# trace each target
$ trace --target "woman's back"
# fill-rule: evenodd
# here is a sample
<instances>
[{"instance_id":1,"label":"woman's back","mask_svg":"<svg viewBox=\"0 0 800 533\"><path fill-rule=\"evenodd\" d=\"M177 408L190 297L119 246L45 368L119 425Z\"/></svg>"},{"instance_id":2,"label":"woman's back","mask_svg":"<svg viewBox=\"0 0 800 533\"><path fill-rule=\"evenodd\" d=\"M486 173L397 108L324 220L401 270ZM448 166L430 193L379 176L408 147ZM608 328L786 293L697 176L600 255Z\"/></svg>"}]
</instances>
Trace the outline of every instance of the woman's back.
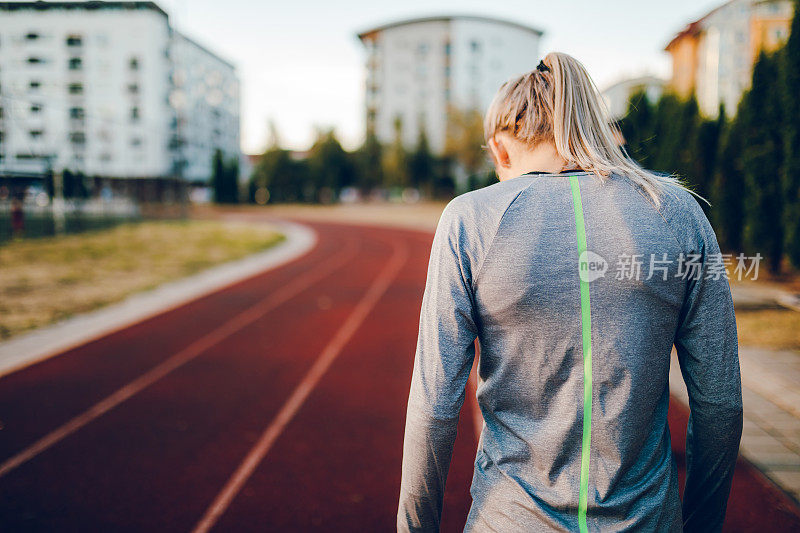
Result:
<instances>
[{"instance_id":1,"label":"woman's back","mask_svg":"<svg viewBox=\"0 0 800 533\"><path fill-rule=\"evenodd\" d=\"M682 522L676 469L672 458L667 421L669 354L675 342L690 395L695 426L689 437L690 453L687 519L708 524L721 519L738 441L734 427L742 421L735 324L728 285L718 269L721 259L714 235L701 209L684 189L666 190L658 208L638 186L617 174L601 182L589 172L523 175L458 197L448 205L440 220L431 254L407 422L399 529L432 528L445 479L431 480L432 470L446 475L458 412L472 360L474 338L480 343L478 400L485 422L478 449L467 530L604 530L635 529L681 531Z\"/></svg>"},{"instance_id":2,"label":"woman's back","mask_svg":"<svg viewBox=\"0 0 800 533\"><path fill-rule=\"evenodd\" d=\"M622 139L586 69L572 56L552 51L533 70L510 79L500 87L485 115L484 136L500 183L456 197L443 212L432 244L406 422L398 521L399 531L437 531L458 417L478 338L481 349L477 397L485 422L477 452L467 530L519 531L574 530L718 531L722 526L742 429L742 410L736 329L730 290L715 235L698 204L676 177L650 173L631 160L619 144ZM677 477L667 423L669 354L674 343L687 388L691 412L687 432L687 474L683 502L679 502Z\"/></svg>"}]
</instances>

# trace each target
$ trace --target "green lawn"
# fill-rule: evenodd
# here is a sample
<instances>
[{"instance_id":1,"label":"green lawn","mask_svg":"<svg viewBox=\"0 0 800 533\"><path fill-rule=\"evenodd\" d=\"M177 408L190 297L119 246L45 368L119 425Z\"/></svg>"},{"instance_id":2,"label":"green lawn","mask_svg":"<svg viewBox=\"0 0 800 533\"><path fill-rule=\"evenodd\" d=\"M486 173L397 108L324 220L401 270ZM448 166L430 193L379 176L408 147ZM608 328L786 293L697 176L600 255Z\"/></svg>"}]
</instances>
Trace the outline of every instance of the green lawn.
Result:
<instances>
[{"instance_id":1,"label":"green lawn","mask_svg":"<svg viewBox=\"0 0 800 533\"><path fill-rule=\"evenodd\" d=\"M51 238L14 241L0 245L0 339L5 339L25 331L51 323L78 313L89 311L120 300L133 293L152 288L162 283L192 274L214 265L237 259L273 246L285 238L272 227L228 224L217 221L161 221L129 224L95 232Z\"/></svg>"}]
</instances>

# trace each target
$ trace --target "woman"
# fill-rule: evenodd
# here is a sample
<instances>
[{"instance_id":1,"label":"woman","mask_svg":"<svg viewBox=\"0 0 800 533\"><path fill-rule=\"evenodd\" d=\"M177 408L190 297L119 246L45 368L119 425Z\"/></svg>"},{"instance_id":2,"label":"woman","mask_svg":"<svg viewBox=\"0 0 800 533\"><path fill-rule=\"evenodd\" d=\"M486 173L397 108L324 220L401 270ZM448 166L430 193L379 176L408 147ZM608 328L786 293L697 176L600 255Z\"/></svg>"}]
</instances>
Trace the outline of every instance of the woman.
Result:
<instances>
[{"instance_id":1,"label":"woman","mask_svg":"<svg viewBox=\"0 0 800 533\"><path fill-rule=\"evenodd\" d=\"M563 53L551 53L532 71L502 85L485 117L485 135L500 183L456 197L445 208L437 228L430 257L407 414L398 520L399 531L438 531L446 477L477 338L480 345L477 398L484 419L471 488L473 503L466 521L466 531L712 531L721 530L743 423L736 328L731 297L715 235L698 203L677 180L640 169L621 149L595 86L580 62ZM669 357L674 344L688 391L691 410L687 441L687 477L682 508L667 422Z\"/></svg>"}]
</instances>

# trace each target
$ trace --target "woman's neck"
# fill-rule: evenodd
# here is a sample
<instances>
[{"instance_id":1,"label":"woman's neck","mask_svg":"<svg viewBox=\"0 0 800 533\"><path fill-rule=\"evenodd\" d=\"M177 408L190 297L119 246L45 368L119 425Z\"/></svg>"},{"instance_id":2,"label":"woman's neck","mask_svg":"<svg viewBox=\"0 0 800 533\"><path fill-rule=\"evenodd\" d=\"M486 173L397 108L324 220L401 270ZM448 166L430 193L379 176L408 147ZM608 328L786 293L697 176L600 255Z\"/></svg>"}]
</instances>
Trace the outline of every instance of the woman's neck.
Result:
<instances>
[{"instance_id":1,"label":"woman's neck","mask_svg":"<svg viewBox=\"0 0 800 533\"><path fill-rule=\"evenodd\" d=\"M548 143L544 143L532 148L521 144L510 155L509 165L498 169L498 177L501 181L528 173L534 172L557 173L564 169L566 165L566 160L558 154L554 145Z\"/></svg>"}]
</instances>

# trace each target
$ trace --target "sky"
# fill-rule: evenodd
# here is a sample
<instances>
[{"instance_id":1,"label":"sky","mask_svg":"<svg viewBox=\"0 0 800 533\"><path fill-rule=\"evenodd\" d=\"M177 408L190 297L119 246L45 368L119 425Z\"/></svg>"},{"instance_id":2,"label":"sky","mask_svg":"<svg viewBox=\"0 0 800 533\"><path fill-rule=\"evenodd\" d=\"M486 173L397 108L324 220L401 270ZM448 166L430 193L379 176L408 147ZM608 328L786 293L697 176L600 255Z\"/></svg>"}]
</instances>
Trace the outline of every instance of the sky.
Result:
<instances>
[{"instance_id":1,"label":"sky","mask_svg":"<svg viewBox=\"0 0 800 533\"><path fill-rule=\"evenodd\" d=\"M245 153L261 153L267 145L269 121L275 122L281 146L302 151L312 144L317 128L334 128L343 145L350 150L362 143L364 132L364 103L365 53L355 34L386 22L429 15L466 14L499 17L539 28L545 32L540 48L542 56L551 51L567 52L582 61L600 89L626 77L647 74L669 77L670 60L663 48L678 31L724 1L720 0L684 0L656 1L634 0L508 0L492 3L485 0L409 0L386 2L375 0L260 0L156 0L170 15L172 25L235 64L241 83L241 116L242 148ZM541 57L531 57L532 69Z\"/></svg>"}]
</instances>

